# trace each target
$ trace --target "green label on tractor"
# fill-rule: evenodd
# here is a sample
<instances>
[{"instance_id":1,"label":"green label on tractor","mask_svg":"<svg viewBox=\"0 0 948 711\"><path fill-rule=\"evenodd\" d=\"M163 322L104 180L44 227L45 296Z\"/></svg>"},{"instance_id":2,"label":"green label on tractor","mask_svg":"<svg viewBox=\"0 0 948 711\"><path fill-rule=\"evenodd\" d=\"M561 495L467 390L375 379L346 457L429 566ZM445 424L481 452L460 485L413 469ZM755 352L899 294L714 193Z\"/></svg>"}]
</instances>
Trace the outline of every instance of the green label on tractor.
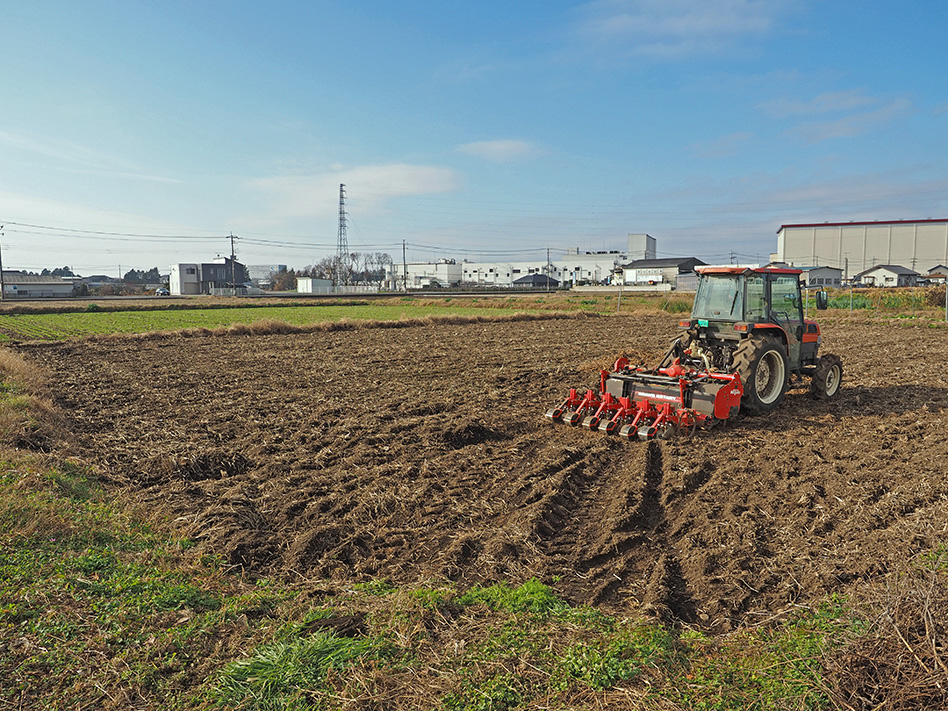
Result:
<instances>
[{"instance_id":1,"label":"green label on tractor","mask_svg":"<svg viewBox=\"0 0 948 711\"><path fill-rule=\"evenodd\" d=\"M698 319L698 325L701 327L708 327L709 323L710 322L706 319Z\"/></svg>"}]
</instances>

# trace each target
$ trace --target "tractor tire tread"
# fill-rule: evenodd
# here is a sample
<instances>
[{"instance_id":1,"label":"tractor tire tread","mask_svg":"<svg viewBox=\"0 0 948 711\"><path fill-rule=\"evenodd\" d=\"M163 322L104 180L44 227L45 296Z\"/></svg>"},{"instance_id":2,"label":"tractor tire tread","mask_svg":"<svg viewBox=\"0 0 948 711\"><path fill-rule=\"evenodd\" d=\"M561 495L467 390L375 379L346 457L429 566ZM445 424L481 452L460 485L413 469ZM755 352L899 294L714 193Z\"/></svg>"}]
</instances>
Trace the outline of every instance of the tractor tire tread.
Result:
<instances>
[{"instance_id":1,"label":"tractor tire tread","mask_svg":"<svg viewBox=\"0 0 948 711\"><path fill-rule=\"evenodd\" d=\"M824 354L819 358L811 380L810 393L816 400L829 400L834 398L839 394L843 373L843 367L841 358L834 354ZM836 368L835 387L833 381L831 375ZM829 383L831 389L826 388Z\"/></svg>"},{"instance_id":2,"label":"tractor tire tread","mask_svg":"<svg viewBox=\"0 0 948 711\"><path fill-rule=\"evenodd\" d=\"M777 340L770 336L748 337L739 344L733 353L731 371L740 373L744 390L744 395L741 401L741 412L754 415L769 412L781 404L788 388L788 382L786 378L780 394L770 403L763 403L756 394L755 386L752 382L754 373L754 368L765 351L773 348L779 350L783 359L785 376L788 374L788 364L786 354Z\"/></svg>"}]
</instances>

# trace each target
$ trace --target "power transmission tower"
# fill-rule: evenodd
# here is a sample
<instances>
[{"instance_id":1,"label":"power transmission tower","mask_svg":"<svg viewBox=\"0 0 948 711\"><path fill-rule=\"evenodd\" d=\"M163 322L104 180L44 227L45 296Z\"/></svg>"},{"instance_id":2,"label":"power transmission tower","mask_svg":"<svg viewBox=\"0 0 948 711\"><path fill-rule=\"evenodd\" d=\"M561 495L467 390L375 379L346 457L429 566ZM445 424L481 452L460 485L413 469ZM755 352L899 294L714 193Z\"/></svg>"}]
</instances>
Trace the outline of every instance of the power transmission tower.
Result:
<instances>
[{"instance_id":1,"label":"power transmission tower","mask_svg":"<svg viewBox=\"0 0 948 711\"><path fill-rule=\"evenodd\" d=\"M339 200L339 220L337 242L337 256L335 268L335 281L337 287L341 286L345 279L345 274L349 259L349 251L347 237L347 215L345 207L345 185L340 183Z\"/></svg>"}]
</instances>

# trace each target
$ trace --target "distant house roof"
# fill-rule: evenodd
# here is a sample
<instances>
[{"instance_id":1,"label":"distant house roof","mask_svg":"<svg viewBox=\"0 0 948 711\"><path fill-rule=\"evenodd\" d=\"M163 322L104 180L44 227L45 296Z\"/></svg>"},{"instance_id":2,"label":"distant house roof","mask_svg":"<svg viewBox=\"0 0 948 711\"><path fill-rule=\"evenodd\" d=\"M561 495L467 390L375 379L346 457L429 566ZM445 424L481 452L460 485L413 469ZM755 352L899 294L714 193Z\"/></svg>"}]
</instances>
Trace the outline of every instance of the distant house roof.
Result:
<instances>
[{"instance_id":1,"label":"distant house roof","mask_svg":"<svg viewBox=\"0 0 948 711\"><path fill-rule=\"evenodd\" d=\"M12 274L5 272L3 276L5 284L57 285L71 285L71 282L64 281L63 277L47 275L46 276L40 275Z\"/></svg>"},{"instance_id":2,"label":"distant house roof","mask_svg":"<svg viewBox=\"0 0 948 711\"><path fill-rule=\"evenodd\" d=\"M806 272L818 269L827 269L835 271L842 272L843 270L838 267L834 267L826 265L819 265L815 266L806 266L794 267Z\"/></svg>"},{"instance_id":3,"label":"distant house roof","mask_svg":"<svg viewBox=\"0 0 948 711\"><path fill-rule=\"evenodd\" d=\"M547 286L547 285L555 287L559 285L559 281L546 275L534 273L519 278L513 281L513 284L519 286Z\"/></svg>"},{"instance_id":4,"label":"distant house roof","mask_svg":"<svg viewBox=\"0 0 948 711\"><path fill-rule=\"evenodd\" d=\"M95 285L117 282L121 280L107 275L93 275L79 279L80 283L84 283L88 285L97 284Z\"/></svg>"},{"instance_id":5,"label":"distant house roof","mask_svg":"<svg viewBox=\"0 0 948 711\"><path fill-rule=\"evenodd\" d=\"M885 270L898 275L915 276L919 276L918 272L899 265L876 265L872 267L856 274L857 278L877 270Z\"/></svg>"},{"instance_id":6,"label":"distant house roof","mask_svg":"<svg viewBox=\"0 0 948 711\"><path fill-rule=\"evenodd\" d=\"M939 274L948 274L948 266L942 265L937 265L928 270L928 275Z\"/></svg>"},{"instance_id":7,"label":"distant house roof","mask_svg":"<svg viewBox=\"0 0 948 711\"><path fill-rule=\"evenodd\" d=\"M628 269L663 268L678 267L680 273L684 273L693 271L695 266L705 265L705 262L695 257L677 257L673 258L651 259L639 259L621 266Z\"/></svg>"}]
</instances>

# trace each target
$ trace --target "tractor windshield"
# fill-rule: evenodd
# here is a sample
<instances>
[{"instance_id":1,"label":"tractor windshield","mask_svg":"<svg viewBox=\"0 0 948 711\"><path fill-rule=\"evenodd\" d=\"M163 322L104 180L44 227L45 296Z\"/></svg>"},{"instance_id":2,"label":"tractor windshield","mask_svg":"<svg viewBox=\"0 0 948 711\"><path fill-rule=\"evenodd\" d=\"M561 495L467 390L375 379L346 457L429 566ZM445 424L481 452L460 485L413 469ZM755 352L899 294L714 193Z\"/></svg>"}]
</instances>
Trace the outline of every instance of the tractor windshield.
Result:
<instances>
[{"instance_id":1,"label":"tractor windshield","mask_svg":"<svg viewBox=\"0 0 948 711\"><path fill-rule=\"evenodd\" d=\"M700 275L691 318L715 321L739 321L743 319L743 275L725 275L715 274L713 275Z\"/></svg>"}]
</instances>

